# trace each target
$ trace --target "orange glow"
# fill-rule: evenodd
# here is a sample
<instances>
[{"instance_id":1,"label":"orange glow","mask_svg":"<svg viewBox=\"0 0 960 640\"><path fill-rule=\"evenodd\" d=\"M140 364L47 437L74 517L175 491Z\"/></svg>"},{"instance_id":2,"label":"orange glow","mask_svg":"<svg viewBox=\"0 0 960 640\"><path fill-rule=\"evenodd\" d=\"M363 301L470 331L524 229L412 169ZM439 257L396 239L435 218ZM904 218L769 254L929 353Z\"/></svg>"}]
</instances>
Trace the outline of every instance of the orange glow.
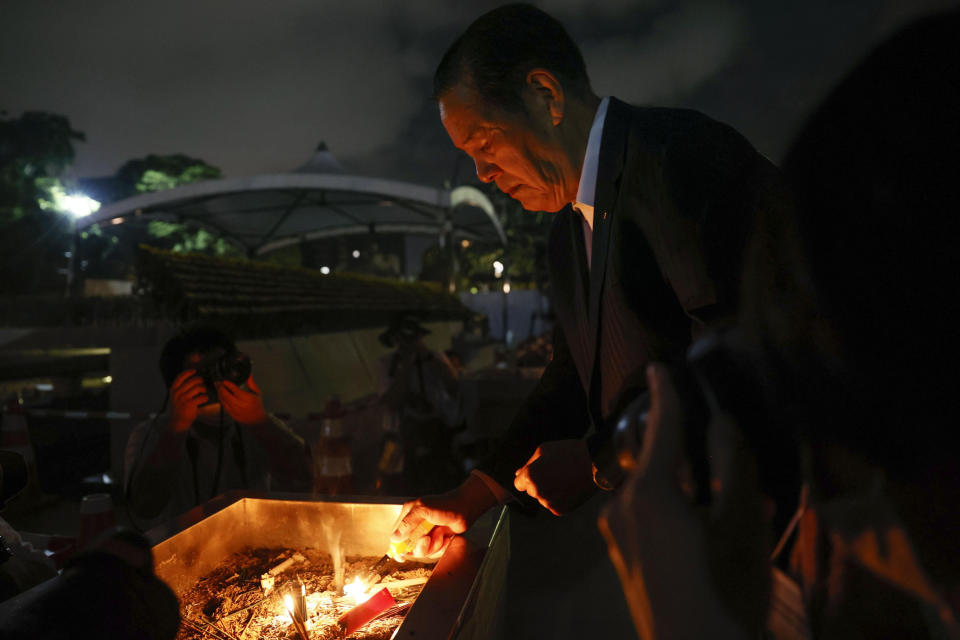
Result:
<instances>
[{"instance_id":1,"label":"orange glow","mask_svg":"<svg viewBox=\"0 0 960 640\"><path fill-rule=\"evenodd\" d=\"M355 605L361 604L370 598L370 594L368 594L366 585L357 577L355 577L354 582L344 585L344 594L353 599Z\"/></svg>"}]
</instances>

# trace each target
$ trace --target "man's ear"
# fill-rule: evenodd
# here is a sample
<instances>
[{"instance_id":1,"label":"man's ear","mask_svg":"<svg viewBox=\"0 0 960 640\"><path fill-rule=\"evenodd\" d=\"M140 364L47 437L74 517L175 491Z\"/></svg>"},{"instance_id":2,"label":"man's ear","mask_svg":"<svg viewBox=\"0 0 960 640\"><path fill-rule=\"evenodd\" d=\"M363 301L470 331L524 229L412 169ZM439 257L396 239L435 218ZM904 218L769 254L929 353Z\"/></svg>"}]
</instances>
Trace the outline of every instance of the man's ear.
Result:
<instances>
[{"instance_id":1,"label":"man's ear","mask_svg":"<svg viewBox=\"0 0 960 640\"><path fill-rule=\"evenodd\" d=\"M563 121L566 106L564 89L555 75L544 69L538 68L530 71L526 76L523 97L528 112L536 116L547 116L555 127Z\"/></svg>"}]
</instances>

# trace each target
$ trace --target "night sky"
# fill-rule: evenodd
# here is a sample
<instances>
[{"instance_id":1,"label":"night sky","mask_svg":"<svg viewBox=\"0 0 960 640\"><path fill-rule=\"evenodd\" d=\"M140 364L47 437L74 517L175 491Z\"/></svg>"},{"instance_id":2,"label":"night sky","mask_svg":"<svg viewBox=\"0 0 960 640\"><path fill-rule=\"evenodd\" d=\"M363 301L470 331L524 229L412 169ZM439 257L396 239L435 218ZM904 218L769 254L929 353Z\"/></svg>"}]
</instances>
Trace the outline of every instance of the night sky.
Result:
<instances>
[{"instance_id":1,"label":"night sky","mask_svg":"<svg viewBox=\"0 0 960 640\"><path fill-rule=\"evenodd\" d=\"M460 181L468 179L472 163L460 161L441 128L430 94L432 72L447 46L478 15L499 2L247 0L169 0L161 3L136 0L0 0L0 106L10 118L27 109L65 114L88 139L79 145L74 175L84 177L110 174L128 159L149 154L183 153L204 159L232 176L285 171L302 164L322 139L351 172L438 185L458 172ZM562 20L582 48L596 92L636 103L696 108L736 127L773 160L778 161L805 114L871 45L914 16L959 3L940 0L679 1L549 0L538 4Z\"/></svg>"}]
</instances>

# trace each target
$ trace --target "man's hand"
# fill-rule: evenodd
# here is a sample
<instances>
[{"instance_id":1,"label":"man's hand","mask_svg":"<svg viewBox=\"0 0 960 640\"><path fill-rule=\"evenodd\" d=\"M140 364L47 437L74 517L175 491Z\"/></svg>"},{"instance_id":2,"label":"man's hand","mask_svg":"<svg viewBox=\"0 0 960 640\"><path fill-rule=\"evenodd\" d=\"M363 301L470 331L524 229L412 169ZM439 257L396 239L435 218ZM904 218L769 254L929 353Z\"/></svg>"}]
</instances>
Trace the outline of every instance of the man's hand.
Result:
<instances>
[{"instance_id":1,"label":"man's hand","mask_svg":"<svg viewBox=\"0 0 960 640\"><path fill-rule=\"evenodd\" d=\"M248 391L229 381L217 382L217 389L220 401L224 409L238 424L247 425L253 425L265 423L268 419L262 403L261 391L255 382L251 374L247 381Z\"/></svg>"},{"instance_id":2,"label":"man's hand","mask_svg":"<svg viewBox=\"0 0 960 640\"><path fill-rule=\"evenodd\" d=\"M169 392L169 402L171 409L171 417L170 424L173 431L177 433L186 432L197 418L199 407L209 401L202 378L196 375L196 371L191 369L182 372L174 379Z\"/></svg>"},{"instance_id":3,"label":"man's hand","mask_svg":"<svg viewBox=\"0 0 960 640\"><path fill-rule=\"evenodd\" d=\"M642 640L757 637L764 621L770 568L768 526L757 479L756 462L732 417L716 410L707 430L713 492L709 513L698 512L681 486L683 447L682 406L664 367L653 365L646 370L652 400L639 464L600 518L599 527L608 544L610 557L619 575L637 632Z\"/></svg>"},{"instance_id":4,"label":"man's hand","mask_svg":"<svg viewBox=\"0 0 960 640\"><path fill-rule=\"evenodd\" d=\"M471 475L457 488L447 493L422 497L404 504L391 538L392 542L404 541L423 519L436 525L431 531L414 542L413 552L409 556L418 558L439 557L444 552L451 539L456 535L464 532L485 512L497 504L497 500L481 479Z\"/></svg>"},{"instance_id":5,"label":"man's hand","mask_svg":"<svg viewBox=\"0 0 960 640\"><path fill-rule=\"evenodd\" d=\"M568 513L584 502L596 488L593 481L592 462L585 441L577 439L546 442L540 445L525 465L516 471L514 483L516 489L526 493L555 515L559 516Z\"/></svg>"}]
</instances>

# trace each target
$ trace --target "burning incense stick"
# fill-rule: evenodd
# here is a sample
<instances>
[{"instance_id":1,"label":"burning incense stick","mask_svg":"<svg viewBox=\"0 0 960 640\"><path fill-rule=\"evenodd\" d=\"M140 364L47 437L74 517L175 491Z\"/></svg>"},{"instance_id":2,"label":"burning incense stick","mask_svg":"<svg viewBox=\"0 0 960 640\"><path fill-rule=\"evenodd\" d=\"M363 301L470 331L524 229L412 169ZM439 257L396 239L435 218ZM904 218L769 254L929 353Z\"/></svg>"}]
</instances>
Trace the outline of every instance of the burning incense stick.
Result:
<instances>
[{"instance_id":1,"label":"burning incense stick","mask_svg":"<svg viewBox=\"0 0 960 640\"><path fill-rule=\"evenodd\" d=\"M304 620L294 603L293 598L289 595L284 595L284 602L291 617L295 628L301 640L309 640Z\"/></svg>"},{"instance_id":2,"label":"burning incense stick","mask_svg":"<svg viewBox=\"0 0 960 640\"><path fill-rule=\"evenodd\" d=\"M381 582L380 584L385 588L392 590L397 590L417 585L425 584L429 578L425 576L414 578L389 582Z\"/></svg>"}]
</instances>

